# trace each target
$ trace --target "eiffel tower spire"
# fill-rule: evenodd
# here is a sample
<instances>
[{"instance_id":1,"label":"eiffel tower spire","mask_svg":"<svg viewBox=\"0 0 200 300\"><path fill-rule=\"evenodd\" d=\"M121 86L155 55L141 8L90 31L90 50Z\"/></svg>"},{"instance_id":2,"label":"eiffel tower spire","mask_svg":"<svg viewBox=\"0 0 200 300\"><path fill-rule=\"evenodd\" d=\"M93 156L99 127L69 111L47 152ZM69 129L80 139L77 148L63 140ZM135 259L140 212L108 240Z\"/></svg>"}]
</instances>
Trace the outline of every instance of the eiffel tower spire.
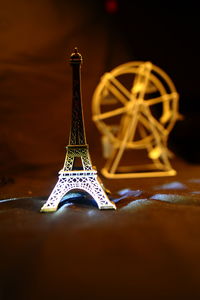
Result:
<instances>
[{"instance_id":1,"label":"eiffel tower spire","mask_svg":"<svg viewBox=\"0 0 200 300\"><path fill-rule=\"evenodd\" d=\"M116 209L116 205L109 200L101 183L97 175L97 171L93 169L86 140L82 106L81 94L80 69L82 58L76 47L70 58L70 63L72 67L72 114L71 127L69 141L69 145L66 147L67 151L63 169L59 173L59 178L51 194L46 202L41 209L42 212L51 212L56 211L61 200L67 193L73 190L83 190L92 196L96 203L99 209ZM81 169L73 164L76 158L81 158L82 165Z\"/></svg>"},{"instance_id":2,"label":"eiffel tower spire","mask_svg":"<svg viewBox=\"0 0 200 300\"><path fill-rule=\"evenodd\" d=\"M86 144L86 140L84 122L82 107L81 90L81 79L80 70L82 61L82 57L77 48L75 48L73 53L71 55L70 62L72 69L72 120L70 136L69 143L71 145L84 145Z\"/></svg>"}]
</instances>

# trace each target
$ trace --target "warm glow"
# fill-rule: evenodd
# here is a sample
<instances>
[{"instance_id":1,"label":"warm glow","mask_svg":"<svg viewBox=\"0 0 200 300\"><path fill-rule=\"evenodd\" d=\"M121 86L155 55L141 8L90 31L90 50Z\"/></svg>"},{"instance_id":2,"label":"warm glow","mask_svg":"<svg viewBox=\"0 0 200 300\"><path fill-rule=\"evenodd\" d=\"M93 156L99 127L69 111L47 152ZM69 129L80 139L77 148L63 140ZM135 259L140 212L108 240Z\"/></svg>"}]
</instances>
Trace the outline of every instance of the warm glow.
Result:
<instances>
[{"instance_id":1,"label":"warm glow","mask_svg":"<svg viewBox=\"0 0 200 300\"><path fill-rule=\"evenodd\" d=\"M176 171L171 166L169 159L171 153L167 148L167 144L168 136L175 123L180 117L178 110L178 104L179 96L172 81L165 72L150 62L131 62L119 66L108 73L105 73L95 91L93 98L93 119L102 135L102 140L104 151L104 156L107 160L106 164L102 171L103 175L109 178L122 178L145 177L176 175ZM134 170L134 165L131 171L119 164L124 153L127 149L136 150L146 150L150 164L142 164Z\"/></svg>"}]
</instances>

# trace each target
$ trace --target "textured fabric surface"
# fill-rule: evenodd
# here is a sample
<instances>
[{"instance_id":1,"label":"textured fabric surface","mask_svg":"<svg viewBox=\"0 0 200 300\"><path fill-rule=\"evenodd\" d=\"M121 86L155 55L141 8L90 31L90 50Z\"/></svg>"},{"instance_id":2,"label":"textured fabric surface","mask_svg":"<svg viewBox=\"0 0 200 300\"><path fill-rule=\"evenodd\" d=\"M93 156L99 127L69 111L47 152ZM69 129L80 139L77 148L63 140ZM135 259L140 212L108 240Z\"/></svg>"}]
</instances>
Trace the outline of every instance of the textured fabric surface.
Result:
<instances>
[{"instance_id":1,"label":"textured fabric surface","mask_svg":"<svg viewBox=\"0 0 200 300\"><path fill-rule=\"evenodd\" d=\"M100 211L85 199L70 198L61 205L58 211L52 214L46 214L38 212L47 197L32 196L39 194L42 190L47 193L47 185L50 190L50 182L46 183L45 175L38 178L38 171L34 172L35 178L19 178L16 183L9 183L1 187L2 196L8 194L16 195L21 192L29 189L33 192L29 197L0 200L1 278L1 287L2 299L53 299L57 297L61 299L128 299L132 298L143 299L186 299L190 298L198 299L200 295L199 288L199 262L200 242L199 238L200 214L200 186L199 167L191 166L179 161L177 165L179 175L172 178L163 178L128 180L103 180L112 191L111 195L117 206L117 211Z\"/></svg>"}]
</instances>

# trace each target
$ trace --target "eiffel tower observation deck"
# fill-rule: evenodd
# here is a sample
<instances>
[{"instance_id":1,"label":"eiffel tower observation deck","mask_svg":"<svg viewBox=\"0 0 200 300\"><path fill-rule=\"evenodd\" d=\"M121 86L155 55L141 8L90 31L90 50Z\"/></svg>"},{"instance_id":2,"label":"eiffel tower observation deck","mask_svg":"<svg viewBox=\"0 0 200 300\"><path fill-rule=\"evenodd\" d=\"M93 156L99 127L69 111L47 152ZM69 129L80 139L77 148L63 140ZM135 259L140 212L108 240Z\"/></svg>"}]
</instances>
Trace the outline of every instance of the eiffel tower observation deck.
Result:
<instances>
[{"instance_id":1,"label":"eiffel tower observation deck","mask_svg":"<svg viewBox=\"0 0 200 300\"><path fill-rule=\"evenodd\" d=\"M109 200L105 192L104 188L97 175L97 171L93 169L86 140L81 95L81 83L80 70L82 61L82 57L77 48L75 48L70 58L70 64L72 67L72 114L71 127L69 139L69 144L67 147L67 152L63 168L59 173L59 178L53 190L48 199L41 209L42 212L51 212L56 211L63 197L69 192L75 190L81 190L91 195L99 209L116 209L116 205ZM78 158L81 162L78 167L75 163Z\"/></svg>"}]
</instances>

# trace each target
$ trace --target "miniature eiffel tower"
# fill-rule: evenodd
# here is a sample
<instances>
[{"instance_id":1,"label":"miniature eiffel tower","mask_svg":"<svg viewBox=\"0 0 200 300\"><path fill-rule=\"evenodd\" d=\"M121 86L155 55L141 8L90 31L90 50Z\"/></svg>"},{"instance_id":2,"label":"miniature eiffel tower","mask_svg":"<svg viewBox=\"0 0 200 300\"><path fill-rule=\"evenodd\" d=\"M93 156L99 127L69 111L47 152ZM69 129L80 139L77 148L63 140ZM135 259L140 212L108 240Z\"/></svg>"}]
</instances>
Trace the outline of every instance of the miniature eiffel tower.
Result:
<instances>
[{"instance_id":1,"label":"miniature eiffel tower","mask_svg":"<svg viewBox=\"0 0 200 300\"><path fill-rule=\"evenodd\" d=\"M105 192L104 188L97 175L97 171L93 169L86 140L82 107L80 81L80 67L82 60L82 56L78 52L76 47L71 55L70 62L72 69L73 88L72 95L72 120L69 144L67 147L67 151L63 169L59 173L59 179L48 199L41 209L42 212L52 212L56 211L61 200L69 191L76 190L82 190L90 194L95 201L99 209L116 209L116 205L109 200ZM81 159L81 167L75 167L75 161L77 158Z\"/></svg>"}]
</instances>

